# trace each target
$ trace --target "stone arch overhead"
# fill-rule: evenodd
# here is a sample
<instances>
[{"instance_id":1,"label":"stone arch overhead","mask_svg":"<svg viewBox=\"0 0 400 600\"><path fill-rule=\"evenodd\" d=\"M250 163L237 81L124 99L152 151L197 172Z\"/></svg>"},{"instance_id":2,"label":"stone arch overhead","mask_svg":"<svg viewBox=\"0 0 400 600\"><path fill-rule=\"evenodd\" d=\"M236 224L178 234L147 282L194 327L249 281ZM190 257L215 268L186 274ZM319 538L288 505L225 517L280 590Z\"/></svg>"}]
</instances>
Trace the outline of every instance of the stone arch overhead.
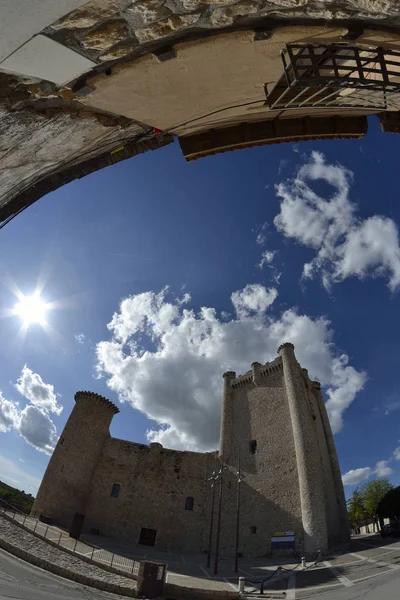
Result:
<instances>
[{"instance_id":1,"label":"stone arch overhead","mask_svg":"<svg viewBox=\"0 0 400 600\"><path fill-rule=\"evenodd\" d=\"M151 61L155 75L171 70L175 59L182 61L185 53L191 61L199 48L220 50L231 35L233 47L248 51L252 43L261 54L269 39L274 41L281 31L290 31L295 25L300 34L311 26L318 28L320 38L364 40L400 47L400 8L396 0L336 0L324 8L314 0L160 0L92 0L74 3L78 8L35 32L38 38L63 48L90 63L91 68L62 85L48 79L45 72L32 71L31 64L24 70L17 61L6 62L18 57L19 48L4 59L0 55L0 224L4 224L42 196L75 179L140 153L159 148L171 142L176 134L187 144L187 135L207 132L211 128L234 127L249 120L262 122L262 114L218 113L220 106L215 102L216 113L211 122L200 120L195 127L176 130L171 126L177 123L171 117L169 125L160 127L156 113L126 115L124 110L118 111L110 100L105 107L99 90L115 86L122 71L132 67L136 72ZM234 145L218 144L207 153L214 154L219 147L230 149L248 147L250 141L239 138ZM384 130L399 131L399 119L385 115ZM193 114L205 114L207 107L197 105ZM278 137L270 143L295 139L289 135ZM344 133L333 128L328 137ZM253 145L267 142L256 138ZM23 45L28 49L33 37Z\"/></svg>"}]
</instances>

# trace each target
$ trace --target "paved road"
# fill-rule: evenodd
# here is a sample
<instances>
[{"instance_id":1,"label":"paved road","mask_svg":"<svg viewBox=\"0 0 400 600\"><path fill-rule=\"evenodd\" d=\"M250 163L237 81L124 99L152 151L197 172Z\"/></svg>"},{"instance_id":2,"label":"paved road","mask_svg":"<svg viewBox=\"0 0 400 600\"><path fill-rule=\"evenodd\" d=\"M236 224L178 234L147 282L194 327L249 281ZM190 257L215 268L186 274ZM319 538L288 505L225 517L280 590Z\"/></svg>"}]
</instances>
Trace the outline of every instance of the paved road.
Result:
<instances>
[{"instance_id":1,"label":"paved road","mask_svg":"<svg viewBox=\"0 0 400 600\"><path fill-rule=\"evenodd\" d=\"M369 581L365 581L352 588L347 588L338 589L334 592L326 593L323 594L323 600L394 600L398 600L400 596L400 571L395 571L384 576L370 579ZM313 599L319 598L319 596L313 596Z\"/></svg>"},{"instance_id":2,"label":"paved road","mask_svg":"<svg viewBox=\"0 0 400 600\"><path fill-rule=\"evenodd\" d=\"M69 581L33 566L1 550L0 551L0 600L123 600L127 598L117 595L110 594Z\"/></svg>"},{"instance_id":3,"label":"paved road","mask_svg":"<svg viewBox=\"0 0 400 600\"><path fill-rule=\"evenodd\" d=\"M63 579L31 565L5 552L0 549L0 600L126 600L124 597L110 594L89 588ZM320 598L326 600L391 600L399 600L400 578L400 569L384 573L380 578L369 575L369 579L362 581L353 587L344 586L327 593L326 587L323 591L313 590L312 596L313 600ZM301 591L295 588L292 590L286 589L286 597L293 600L303 598L310 597L310 590Z\"/></svg>"}]
</instances>

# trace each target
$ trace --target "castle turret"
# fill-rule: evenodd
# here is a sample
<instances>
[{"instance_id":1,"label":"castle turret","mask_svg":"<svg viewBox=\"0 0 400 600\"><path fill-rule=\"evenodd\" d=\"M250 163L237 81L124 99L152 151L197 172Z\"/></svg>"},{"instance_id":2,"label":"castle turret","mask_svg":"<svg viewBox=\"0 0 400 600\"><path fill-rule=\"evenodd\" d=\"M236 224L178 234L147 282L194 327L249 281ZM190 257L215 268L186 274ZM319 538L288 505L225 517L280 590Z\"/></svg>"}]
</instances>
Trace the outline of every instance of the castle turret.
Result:
<instances>
[{"instance_id":1,"label":"castle turret","mask_svg":"<svg viewBox=\"0 0 400 600\"><path fill-rule=\"evenodd\" d=\"M120 411L112 402L97 394L90 392L77 392L75 396L75 405L61 435L48 465L31 512L38 516L44 514L52 518L54 522L65 525L69 527L73 521L76 514L80 514L82 522L85 514L86 501L90 494L91 480L105 441L110 437L109 429L113 416Z\"/></svg>"},{"instance_id":2,"label":"castle turret","mask_svg":"<svg viewBox=\"0 0 400 600\"><path fill-rule=\"evenodd\" d=\"M224 383L223 402L221 419L220 440L219 455L223 460L224 462L228 462L232 451L233 424L234 414L232 381L236 378L236 373L232 371L229 371L223 374Z\"/></svg>"},{"instance_id":3,"label":"castle turret","mask_svg":"<svg viewBox=\"0 0 400 600\"><path fill-rule=\"evenodd\" d=\"M317 393L318 404L320 412L326 440L333 475L338 513L339 525L335 538L335 543L350 541L350 527L348 519L346 502L345 497L341 473L333 435L324 401L322 396L321 389L319 382L314 382Z\"/></svg>"},{"instance_id":4,"label":"castle turret","mask_svg":"<svg viewBox=\"0 0 400 600\"><path fill-rule=\"evenodd\" d=\"M258 386L261 382L261 371L262 365L258 362L253 362L251 366L252 370L252 377L254 385Z\"/></svg>"},{"instance_id":5,"label":"castle turret","mask_svg":"<svg viewBox=\"0 0 400 600\"><path fill-rule=\"evenodd\" d=\"M320 455L311 411L304 382L302 370L296 359L293 344L286 343L279 346L278 353L282 358L285 385L290 413L296 456L297 467L304 540L304 553L309 556L314 555L318 550L325 551L328 546L327 526Z\"/></svg>"}]
</instances>

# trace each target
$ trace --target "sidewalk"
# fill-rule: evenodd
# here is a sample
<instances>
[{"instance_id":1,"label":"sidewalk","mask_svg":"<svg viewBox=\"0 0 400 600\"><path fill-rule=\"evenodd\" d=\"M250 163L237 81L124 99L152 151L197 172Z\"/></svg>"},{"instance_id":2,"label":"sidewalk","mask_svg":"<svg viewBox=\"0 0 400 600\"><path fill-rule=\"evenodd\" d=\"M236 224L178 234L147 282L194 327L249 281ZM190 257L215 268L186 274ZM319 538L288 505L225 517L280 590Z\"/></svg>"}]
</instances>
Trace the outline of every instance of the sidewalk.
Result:
<instances>
[{"instance_id":1,"label":"sidewalk","mask_svg":"<svg viewBox=\"0 0 400 600\"><path fill-rule=\"evenodd\" d=\"M131 597L137 597L137 583L132 579L119 575L110 573L92 564L85 562L80 559L50 545L45 541L39 539L31 533L23 529L16 524L0 516L0 547L24 560L58 575L85 585L113 593Z\"/></svg>"},{"instance_id":2,"label":"sidewalk","mask_svg":"<svg viewBox=\"0 0 400 600\"><path fill-rule=\"evenodd\" d=\"M239 574L234 572L233 559L221 558L217 576L213 576L213 569L206 568L206 554L189 554L181 555L171 552L162 552L125 541L107 537L84 534L79 542L71 538L60 528L43 524L30 517L17 516L19 521L25 521L25 527L36 530L36 534L46 535L54 543L62 539L62 548L54 548L13 522L0 517L0 523L5 522L17 532L16 536L21 542L18 556L42 566L43 556L49 570L61 574L50 562L56 556L58 567L79 565L74 576L63 575L81 582L75 575L99 578L101 583L87 584L100 589L111 590L105 584L125 586L128 581L127 590L117 592L126 595L135 595L135 582L121 573L108 573L105 569L132 569L132 565L144 560L168 563L168 576L164 592L167 597L211 600L218 598L238 600L240 596L238 589L239 577L245 578L245 597L251 593L250 599L259 594L260 582L264 580L264 597L274 597L289 600L311 598L326 592L353 586L362 581L397 571L400 577L400 540L382 539L376 535L355 536L349 547L337 551L331 555L323 557L323 561L317 564L308 562L306 569L293 559L271 558L250 559L242 558L239 562ZM0 546L7 550L5 543L9 534L0 528ZM70 555L74 548L79 555ZM282 567L278 575L277 566Z\"/></svg>"}]
</instances>

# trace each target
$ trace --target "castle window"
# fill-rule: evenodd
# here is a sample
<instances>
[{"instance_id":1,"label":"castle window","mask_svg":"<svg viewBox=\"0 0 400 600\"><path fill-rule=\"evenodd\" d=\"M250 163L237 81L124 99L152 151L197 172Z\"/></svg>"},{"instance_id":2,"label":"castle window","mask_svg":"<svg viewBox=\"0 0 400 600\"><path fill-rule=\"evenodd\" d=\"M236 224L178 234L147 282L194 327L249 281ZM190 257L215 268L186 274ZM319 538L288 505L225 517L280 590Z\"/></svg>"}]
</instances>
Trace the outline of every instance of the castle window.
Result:
<instances>
[{"instance_id":1,"label":"castle window","mask_svg":"<svg viewBox=\"0 0 400 600\"><path fill-rule=\"evenodd\" d=\"M64 443L65 439L63 436L60 440L60 445L62 445Z\"/></svg>"},{"instance_id":2,"label":"castle window","mask_svg":"<svg viewBox=\"0 0 400 600\"><path fill-rule=\"evenodd\" d=\"M115 483L114 483L112 487L111 494L112 497L118 498L120 491L120 485Z\"/></svg>"},{"instance_id":3,"label":"castle window","mask_svg":"<svg viewBox=\"0 0 400 600\"><path fill-rule=\"evenodd\" d=\"M185 503L185 510L188 510L193 511L194 505L194 498L192 497L187 497Z\"/></svg>"},{"instance_id":4,"label":"castle window","mask_svg":"<svg viewBox=\"0 0 400 600\"><path fill-rule=\"evenodd\" d=\"M255 454L257 449L257 441L255 440L251 440L249 443L249 450L251 454Z\"/></svg>"},{"instance_id":5,"label":"castle window","mask_svg":"<svg viewBox=\"0 0 400 600\"><path fill-rule=\"evenodd\" d=\"M257 526L250 526L250 533L252 534L256 534L257 530Z\"/></svg>"}]
</instances>

